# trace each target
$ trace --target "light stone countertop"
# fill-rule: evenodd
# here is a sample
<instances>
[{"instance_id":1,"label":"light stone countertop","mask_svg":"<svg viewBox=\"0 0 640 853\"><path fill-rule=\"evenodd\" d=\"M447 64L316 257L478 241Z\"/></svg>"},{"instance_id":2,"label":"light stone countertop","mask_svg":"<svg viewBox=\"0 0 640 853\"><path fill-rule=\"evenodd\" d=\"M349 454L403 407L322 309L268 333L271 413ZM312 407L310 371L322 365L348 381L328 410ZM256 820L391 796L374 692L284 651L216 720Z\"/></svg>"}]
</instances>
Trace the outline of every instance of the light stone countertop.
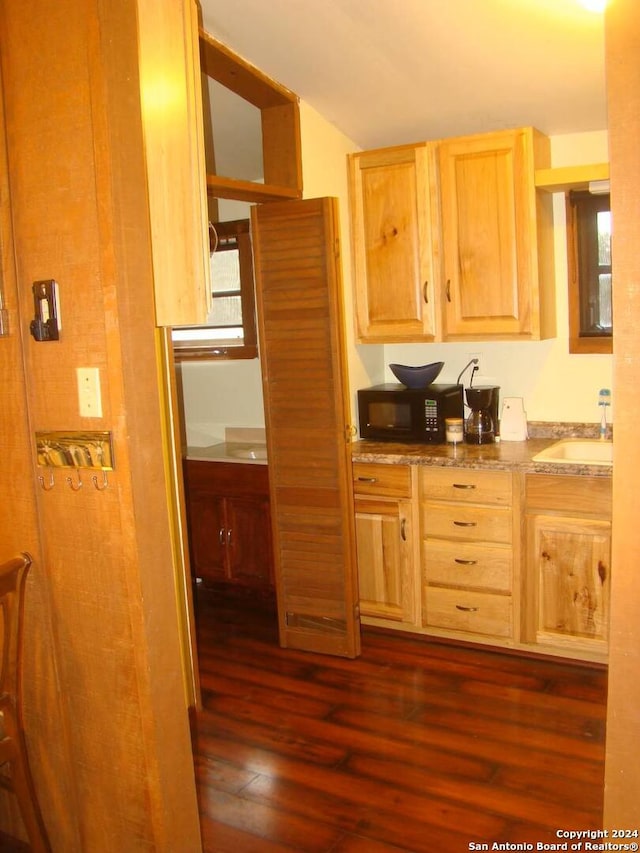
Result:
<instances>
[{"instance_id":1,"label":"light stone countertop","mask_svg":"<svg viewBox=\"0 0 640 853\"><path fill-rule=\"evenodd\" d=\"M522 442L500 442L486 445L450 444L413 444L359 440L352 443L352 460L356 462L392 464L404 464L498 470L600 477L612 477L612 466L598 464L534 462L533 457L550 445L562 439L572 437L597 438L597 425L592 424L529 422L529 432L532 437ZM264 430L228 429L225 436L226 441L207 446L189 446L186 450L186 459L195 461L228 462L240 464L268 464ZM258 451L258 455L265 458L251 458L251 449Z\"/></svg>"},{"instance_id":2,"label":"light stone countertop","mask_svg":"<svg viewBox=\"0 0 640 853\"><path fill-rule=\"evenodd\" d=\"M561 475L573 475L603 477L611 477L613 466L592 464L570 463L534 462L532 457L567 435L532 439L519 442L501 442L483 445L455 444L407 444L367 441L363 440L352 443L352 460L356 462L392 464L406 464L463 468L501 470Z\"/></svg>"},{"instance_id":3,"label":"light stone countertop","mask_svg":"<svg viewBox=\"0 0 640 853\"><path fill-rule=\"evenodd\" d=\"M268 465L266 454L266 445L257 445L240 442L224 442L203 447L193 446L187 447L185 459L192 461L227 462L242 464L251 464ZM250 453L253 448L264 453L264 457L258 458L238 454Z\"/></svg>"},{"instance_id":4,"label":"light stone countertop","mask_svg":"<svg viewBox=\"0 0 640 853\"><path fill-rule=\"evenodd\" d=\"M268 464L266 448L266 434L264 429L260 428L228 427L225 431L225 441L206 446L197 446L193 445L186 448L185 459L195 461L228 462L242 464L255 464L264 465Z\"/></svg>"}]
</instances>

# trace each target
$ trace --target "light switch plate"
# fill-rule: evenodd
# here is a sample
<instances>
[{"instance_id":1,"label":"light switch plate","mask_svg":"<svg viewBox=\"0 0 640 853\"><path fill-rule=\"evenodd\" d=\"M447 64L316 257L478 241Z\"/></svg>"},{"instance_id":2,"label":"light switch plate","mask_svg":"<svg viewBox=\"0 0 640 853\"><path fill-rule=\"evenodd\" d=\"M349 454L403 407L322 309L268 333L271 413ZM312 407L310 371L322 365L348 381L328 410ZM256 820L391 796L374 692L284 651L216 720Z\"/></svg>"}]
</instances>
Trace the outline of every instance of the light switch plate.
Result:
<instances>
[{"instance_id":1,"label":"light switch plate","mask_svg":"<svg viewBox=\"0 0 640 853\"><path fill-rule=\"evenodd\" d=\"M76 368L77 376L79 413L81 417L102 418L102 409L100 383L100 375L99 368Z\"/></svg>"}]
</instances>

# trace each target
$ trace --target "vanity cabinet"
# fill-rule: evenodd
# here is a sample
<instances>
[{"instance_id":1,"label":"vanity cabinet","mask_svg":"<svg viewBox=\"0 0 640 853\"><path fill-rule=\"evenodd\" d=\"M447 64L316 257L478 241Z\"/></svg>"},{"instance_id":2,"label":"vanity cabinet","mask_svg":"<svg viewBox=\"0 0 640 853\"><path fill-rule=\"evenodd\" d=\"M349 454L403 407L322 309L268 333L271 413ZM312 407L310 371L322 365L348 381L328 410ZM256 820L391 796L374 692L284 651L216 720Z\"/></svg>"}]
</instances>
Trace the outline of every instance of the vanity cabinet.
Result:
<instances>
[{"instance_id":1,"label":"vanity cabinet","mask_svg":"<svg viewBox=\"0 0 640 853\"><path fill-rule=\"evenodd\" d=\"M517 621L514 608L514 528L512 476L510 472L428 467L420 470L420 506L422 537L423 627L429 632L463 636L467 639L492 637L501 643L515 638Z\"/></svg>"},{"instance_id":2,"label":"vanity cabinet","mask_svg":"<svg viewBox=\"0 0 640 853\"><path fill-rule=\"evenodd\" d=\"M352 251L354 267L356 323L358 339L362 342L427 341L437 339L436 310L438 281L435 260L437 256L437 199L435 183L435 150L432 142L417 145L401 146L349 155Z\"/></svg>"},{"instance_id":3,"label":"vanity cabinet","mask_svg":"<svg viewBox=\"0 0 640 853\"><path fill-rule=\"evenodd\" d=\"M186 460L185 465L185 485L192 575L205 583L228 582L245 585L265 587L273 585L273 565L268 475L267 465L262 465Z\"/></svg>"},{"instance_id":4,"label":"vanity cabinet","mask_svg":"<svg viewBox=\"0 0 640 853\"><path fill-rule=\"evenodd\" d=\"M549 139L530 127L361 153L350 156L350 195L357 331L360 342L507 339L535 340L555 334L555 314L551 195L535 191L535 170L550 165Z\"/></svg>"},{"instance_id":5,"label":"vanity cabinet","mask_svg":"<svg viewBox=\"0 0 640 853\"><path fill-rule=\"evenodd\" d=\"M524 613L526 639L538 645L575 655L604 655L607 649L609 620L609 601L611 578L611 482L609 478L533 474L526 477L526 552L528 589L524 600L529 603Z\"/></svg>"},{"instance_id":6,"label":"vanity cabinet","mask_svg":"<svg viewBox=\"0 0 640 853\"><path fill-rule=\"evenodd\" d=\"M397 627L416 624L418 604L415 573L416 561L414 553L417 544L415 510L413 498L413 472L411 466L361 463L353 463L353 469L360 612L364 620L381 620L395 623Z\"/></svg>"}]
</instances>

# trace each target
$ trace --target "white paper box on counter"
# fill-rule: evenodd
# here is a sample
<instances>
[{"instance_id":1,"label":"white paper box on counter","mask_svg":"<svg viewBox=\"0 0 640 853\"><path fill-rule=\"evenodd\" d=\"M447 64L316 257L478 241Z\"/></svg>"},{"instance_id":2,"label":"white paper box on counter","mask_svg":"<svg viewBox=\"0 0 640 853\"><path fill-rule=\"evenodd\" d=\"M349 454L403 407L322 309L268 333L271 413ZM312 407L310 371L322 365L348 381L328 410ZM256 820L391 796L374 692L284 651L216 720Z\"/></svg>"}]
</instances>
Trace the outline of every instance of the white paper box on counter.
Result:
<instances>
[{"instance_id":1,"label":"white paper box on counter","mask_svg":"<svg viewBox=\"0 0 640 853\"><path fill-rule=\"evenodd\" d=\"M527 419L522 398L512 397L504 397L503 406L500 421L500 437L502 441L524 441L528 439Z\"/></svg>"}]
</instances>

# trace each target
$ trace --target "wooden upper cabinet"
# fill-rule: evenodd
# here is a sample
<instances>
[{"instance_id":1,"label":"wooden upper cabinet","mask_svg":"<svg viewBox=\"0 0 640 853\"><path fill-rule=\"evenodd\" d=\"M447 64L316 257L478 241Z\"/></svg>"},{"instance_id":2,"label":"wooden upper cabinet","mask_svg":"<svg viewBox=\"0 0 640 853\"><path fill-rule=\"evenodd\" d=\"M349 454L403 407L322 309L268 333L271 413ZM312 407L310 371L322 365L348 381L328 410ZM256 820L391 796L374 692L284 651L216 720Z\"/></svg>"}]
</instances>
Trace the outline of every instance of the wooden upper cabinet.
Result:
<instances>
[{"instance_id":1,"label":"wooden upper cabinet","mask_svg":"<svg viewBox=\"0 0 640 853\"><path fill-rule=\"evenodd\" d=\"M539 339L554 334L553 264L550 197L546 194L536 195L535 168L549 164L549 140L530 128L444 140L439 144L439 162L443 248L443 319L445 340L492 338L503 339Z\"/></svg>"},{"instance_id":2,"label":"wooden upper cabinet","mask_svg":"<svg viewBox=\"0 0 640 853\"><path fill-rule=\"evenodd\" d=\"M434 244L434 228L433 215L436 208L435 188L432 184L434 172L434 148L427 143L415 146L405 146L349 155L349 162L352 245L355 271L357 337L362 342L424 341L436 339L436 273L434 267L437 248Z\"/></svg>"},{"instance_id":3,"label":"wooden upper cabinet","mask_svg":"<svg viewBox=\"0 0 640 853\"><path fill-rule=\"evenodd\" d=\"M538 339L555 335L555 309L551 196L535 189L535 169L549 164L549 139L530 128L362 152L349 157L352 240L358 341L365 342L425 342L437 340Z\"/></svg>"},{"instance_id":4,"label":"wooden upper cabinet","mask_svg":"<svg viewBox=\"0 0 640 853\"><path fill-rule=\"evenodd\" d=\"M165 3L160 10L155 0L138 0L140 98L147 174L157 326L199 324L206 318L209 283L209 245L200 71L197 8L195 2Z\"/></svg>"}]
</instances>

